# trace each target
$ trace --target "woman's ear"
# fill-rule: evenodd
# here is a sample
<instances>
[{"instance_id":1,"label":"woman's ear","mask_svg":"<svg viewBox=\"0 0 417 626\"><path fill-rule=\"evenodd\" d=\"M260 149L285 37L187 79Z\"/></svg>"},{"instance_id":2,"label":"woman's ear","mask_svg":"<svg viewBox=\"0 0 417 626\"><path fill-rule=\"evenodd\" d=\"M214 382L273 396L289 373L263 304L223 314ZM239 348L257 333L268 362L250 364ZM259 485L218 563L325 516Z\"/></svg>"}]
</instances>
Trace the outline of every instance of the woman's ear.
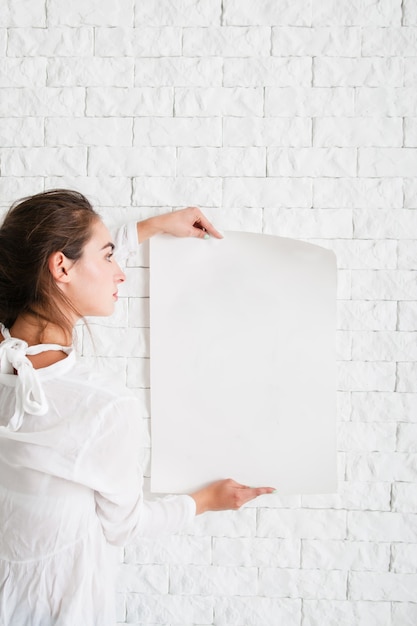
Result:
<instances>
[{"instance_id":1,"label":"woman's ear","mask_svg":"<svg viewBox=\"0 0 417 626\"><path fill-rule=\"evenodd\" d=\"M51 273L55 281L59 283L67 283L70 281L69 272L72 263L62 252L58 251L51 254L48 260L48 266Z\"/></svg>"}]
</instances>

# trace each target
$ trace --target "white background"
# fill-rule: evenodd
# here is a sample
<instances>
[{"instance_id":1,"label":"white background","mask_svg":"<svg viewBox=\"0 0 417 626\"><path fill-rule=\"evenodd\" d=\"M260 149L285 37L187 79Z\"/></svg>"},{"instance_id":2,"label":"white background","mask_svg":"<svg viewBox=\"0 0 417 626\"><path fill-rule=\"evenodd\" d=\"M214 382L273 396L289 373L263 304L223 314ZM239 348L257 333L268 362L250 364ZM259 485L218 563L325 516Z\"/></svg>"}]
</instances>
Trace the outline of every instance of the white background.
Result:
<instances>
[{"instance_id":1,"label":"white background","mask_svg":"<svg viewBox=\"0 0 417 626\"><path fill-rule=\"evenodd\" d=\"M343 480L338 496L281 498L273 495L239 512L208 515L199 518L192 533L157 542L141 541L124 549L118 586L119 621L142 626L383 626L414 626L417 622L417 254L417 3L413 0L70 0L1 0L0 17L0 202L4 208L17 197L57 186L74 187L87 193L112 222L198 203L221 228L269 233L308 240L335 250L339 261L338 332L339 469ZM96 348L105 363L137 390L149 415L146 246L129 272L129 282L114 319L97 328ZM144 461L149 457L148 420L143 420Z\"/></svg>"}]
</instances>

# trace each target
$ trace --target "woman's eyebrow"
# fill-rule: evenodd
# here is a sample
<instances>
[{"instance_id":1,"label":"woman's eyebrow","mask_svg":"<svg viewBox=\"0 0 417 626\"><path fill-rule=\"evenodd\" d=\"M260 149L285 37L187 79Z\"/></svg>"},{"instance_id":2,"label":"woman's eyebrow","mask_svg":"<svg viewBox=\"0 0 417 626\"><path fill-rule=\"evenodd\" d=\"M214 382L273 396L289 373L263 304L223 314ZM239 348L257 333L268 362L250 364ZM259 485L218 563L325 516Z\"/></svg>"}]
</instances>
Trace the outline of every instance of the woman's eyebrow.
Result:
<instances>
[{"instance_id":1,"label":"woman's eyebrow","mask_svg":"<svg viewBox=\"0 0 417 626\"><path fill-rule=\"evenodd\" d=\"M112 252L115 248L115 244L111 242L108 242L108 243L104 245L101 249L102 250L107 249L105 248L110 247L112 250Z\"/></svg>"}]
</instances>

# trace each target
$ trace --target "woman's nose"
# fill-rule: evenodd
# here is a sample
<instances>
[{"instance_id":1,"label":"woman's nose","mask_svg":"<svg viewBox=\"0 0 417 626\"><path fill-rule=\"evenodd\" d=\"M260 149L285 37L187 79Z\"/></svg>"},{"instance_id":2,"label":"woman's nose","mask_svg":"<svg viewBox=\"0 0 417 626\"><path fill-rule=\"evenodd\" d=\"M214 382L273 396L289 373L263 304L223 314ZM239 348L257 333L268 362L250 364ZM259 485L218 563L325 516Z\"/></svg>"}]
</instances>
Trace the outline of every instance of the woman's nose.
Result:
<instances>
[{"instance_id":1,"label":"woman's nose","mask_svg":"<svg viewBox=\"0 0 417 626\"><path fill-rule=\"evenodd\" d=\"M117 263L117 270L115 278L115 280L118 284L119 283L125 282L126 278L126 276Z\"/></svg>"}]
</instances>

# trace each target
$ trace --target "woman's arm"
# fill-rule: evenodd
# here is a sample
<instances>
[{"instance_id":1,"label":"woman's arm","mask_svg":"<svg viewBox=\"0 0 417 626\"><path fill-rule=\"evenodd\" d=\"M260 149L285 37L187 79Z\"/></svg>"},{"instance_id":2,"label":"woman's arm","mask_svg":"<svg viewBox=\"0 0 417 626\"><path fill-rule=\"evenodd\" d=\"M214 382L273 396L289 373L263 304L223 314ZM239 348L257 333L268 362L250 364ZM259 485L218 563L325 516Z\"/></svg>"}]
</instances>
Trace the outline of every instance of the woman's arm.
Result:
<instances>
[{"instance_id":1,"label":"woman's arm","mask_svg":"<svg viewBox=\"0 0 417 626\"><path fill-rule=\"evenodd\" d=\"M137 231L139 244L157 234L170 234L179 237L191 237L204 238L210 235L216 238L222 238L222 236L207 219L197 207L189 207L174 212L152 217L144 220L137 223Z\"/></svg>"}]
</instances>

